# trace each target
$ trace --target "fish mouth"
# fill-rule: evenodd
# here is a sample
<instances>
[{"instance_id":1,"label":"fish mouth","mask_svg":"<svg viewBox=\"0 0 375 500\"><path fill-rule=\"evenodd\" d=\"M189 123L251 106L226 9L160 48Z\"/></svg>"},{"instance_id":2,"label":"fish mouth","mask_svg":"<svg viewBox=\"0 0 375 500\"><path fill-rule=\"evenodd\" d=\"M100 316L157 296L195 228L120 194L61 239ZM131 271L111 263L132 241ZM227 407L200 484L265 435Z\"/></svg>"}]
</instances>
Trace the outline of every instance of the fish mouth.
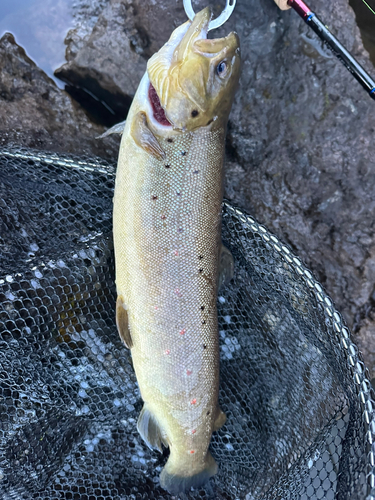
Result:
<instances>
[{"instance_id":1,"label":"fish mouth","mask_svg":"<svg viewBox=\"0 0 375 500\"><path fill-rule=\"evenodd\" d=\"M152 107L153 117L158 124L165 126L172 126L171 122L167 118L164 110L162 106L158 95L153 85L150 82L148 90L148 95L149 101Z\"/></svg>"}]
</instances>

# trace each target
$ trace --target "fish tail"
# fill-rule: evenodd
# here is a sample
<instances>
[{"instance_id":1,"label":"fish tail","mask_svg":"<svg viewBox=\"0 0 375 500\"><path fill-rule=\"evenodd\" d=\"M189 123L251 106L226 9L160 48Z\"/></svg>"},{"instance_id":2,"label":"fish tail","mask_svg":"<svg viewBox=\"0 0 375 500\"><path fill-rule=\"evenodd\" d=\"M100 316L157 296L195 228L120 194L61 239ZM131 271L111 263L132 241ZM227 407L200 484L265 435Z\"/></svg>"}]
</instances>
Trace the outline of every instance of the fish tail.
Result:
<instances>
[{"instance_id":1,"label":"fish tail","mask_svg":"<svg viewBox=\"0 0 375 500\"><path fill-rule=\"evenodd\" d=\"M188 470L181 469L181 467L177 466L173 460L173 456L170 456L165 466L160 475L160 481L161 487L168 491L170 494L175 495L188 491L192 488L196 489L202 487L211 477L217 473L218 467L214 459L209 451L207 451L205 459L200 468L196 468L196 466L190 475Z\"/></svg>"}]
</instances>

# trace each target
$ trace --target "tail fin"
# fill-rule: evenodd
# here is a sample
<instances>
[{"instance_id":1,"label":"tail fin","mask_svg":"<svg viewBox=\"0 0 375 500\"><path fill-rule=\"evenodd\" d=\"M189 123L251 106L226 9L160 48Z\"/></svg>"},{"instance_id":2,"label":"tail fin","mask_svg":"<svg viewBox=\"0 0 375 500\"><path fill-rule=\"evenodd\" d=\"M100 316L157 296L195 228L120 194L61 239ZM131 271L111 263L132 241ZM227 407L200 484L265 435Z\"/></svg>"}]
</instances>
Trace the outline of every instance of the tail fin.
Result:
<instances>
[{"instance_id":1,"label":"tail fin","mask_svg":"<svg viewBox=\"0 0 375 500\"><path fill-rule=\"evenodd\" d=\"M202 464L202 468L200 471L196 471L191 475L183 475L189 471L184 470L180 470L174 466L171 455L160 475L160 485L171 494L174 495L189 491L191 487L195 489L202 487L209 479L211 477L217 473L218 467L214 459L209 451L207 451L205 462Z\"/></svg>"}]
</instances>

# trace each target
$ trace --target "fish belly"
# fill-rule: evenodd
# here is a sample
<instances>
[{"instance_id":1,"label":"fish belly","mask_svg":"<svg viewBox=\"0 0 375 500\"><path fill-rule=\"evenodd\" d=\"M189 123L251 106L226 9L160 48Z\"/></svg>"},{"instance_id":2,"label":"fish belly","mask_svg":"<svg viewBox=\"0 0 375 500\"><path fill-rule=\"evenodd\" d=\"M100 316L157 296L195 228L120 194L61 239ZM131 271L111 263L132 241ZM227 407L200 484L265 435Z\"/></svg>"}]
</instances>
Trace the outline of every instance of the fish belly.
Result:
<instances>
[{"instance_id":1,"label":"fish belly","mask_svg":"<svg viewBox=\"0 0 375 500\"><path fill-rule=\"evenodd\" d=\"M222 195L224 130L211 131L207 129L157 139L167 155L162 161L141 150L126 133L121 143L114 199L114 234L117 294L122 297L127 309L132 343L132 358L142 397L148 409L155 418L172 452L168 463L174 465L173 474L188 475L200 470L207 457L207 451L218 410L219 356L216 302L219 254L221 239L221 207Z\"/></svg>"}]
</instances>

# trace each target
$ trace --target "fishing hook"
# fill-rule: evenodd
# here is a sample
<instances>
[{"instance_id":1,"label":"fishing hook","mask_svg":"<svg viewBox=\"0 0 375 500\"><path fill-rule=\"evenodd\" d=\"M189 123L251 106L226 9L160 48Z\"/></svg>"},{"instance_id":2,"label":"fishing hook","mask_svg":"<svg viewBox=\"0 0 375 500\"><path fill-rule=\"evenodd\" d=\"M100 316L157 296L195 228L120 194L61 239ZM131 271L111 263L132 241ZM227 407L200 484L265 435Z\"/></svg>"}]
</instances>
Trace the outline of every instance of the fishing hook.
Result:
<instances>
[{"instance_id":1,"label":"fishing hook","mask_svg":"<svg viewBox=\"0 0 375 500\"><path fill-rule=\"evenodd\" d=\"M221 26L228 20L232 13L236 4L236 0L226 0L226 5L220 16L215 19L210 21L208 28L208 31L215 29ZM195 16L195 13L192 6L192 0L183 0L184 9L188 18L189 18L192 22Z\"/></svg>"}]
</instances>

